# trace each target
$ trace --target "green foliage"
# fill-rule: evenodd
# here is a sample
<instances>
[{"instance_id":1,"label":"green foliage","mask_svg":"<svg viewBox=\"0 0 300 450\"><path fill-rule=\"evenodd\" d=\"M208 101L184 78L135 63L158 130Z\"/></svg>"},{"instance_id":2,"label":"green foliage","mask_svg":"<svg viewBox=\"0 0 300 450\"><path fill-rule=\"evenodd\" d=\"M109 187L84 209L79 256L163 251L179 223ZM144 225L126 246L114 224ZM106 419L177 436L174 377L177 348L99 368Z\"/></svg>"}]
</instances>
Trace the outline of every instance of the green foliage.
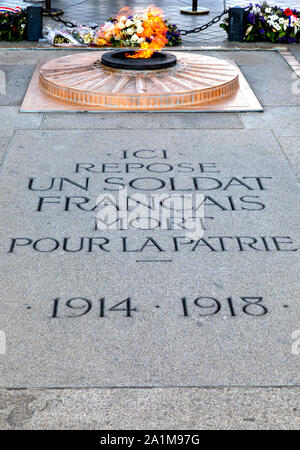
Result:
<instances>
[{"instance_id":1,"label":"green foliage","mask_svg":"<svg viewBox=\"0 0 300 450\"><path fill-rule=\"evenodd\" d=\"M27 17L25 11L20 11L22 12L16 13L0 12L0 40L12 42L16 41L20 41L26 37L27 31Z\"/></svg>"}]
</instances>

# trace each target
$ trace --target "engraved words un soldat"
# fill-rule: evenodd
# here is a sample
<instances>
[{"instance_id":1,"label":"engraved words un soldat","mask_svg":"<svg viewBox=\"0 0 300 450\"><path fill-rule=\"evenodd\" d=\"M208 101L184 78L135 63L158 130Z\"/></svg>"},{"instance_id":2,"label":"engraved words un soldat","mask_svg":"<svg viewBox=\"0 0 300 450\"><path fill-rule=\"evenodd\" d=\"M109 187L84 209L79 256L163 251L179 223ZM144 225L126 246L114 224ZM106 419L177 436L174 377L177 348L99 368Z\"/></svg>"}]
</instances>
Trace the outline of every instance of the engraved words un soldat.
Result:
<instances>
[{"instance_id":1,"label":"engraved words un soldat","mask_svg":"<svg viewBox=\"0 0 300 450\"><path fill-rule=\"evenodd\" d=\"M21 258L27 251L37 254L61 253L138 254L154 253L175 255L181 253L268 252L294 252L298 250L291 236L281 233L268 235L257 233L242 234L226 232L220 235L210 231L217 219L227 214L255 214L263 212L268 208L268 194L276 185L272 177L268 174L245 173L238 176L227 175L218 163L211 161L191 162L187 160L172 161L167 150L140 149L136 151L120 150L118 161L78 161L70 162L70 171L66 174L35 175L29 174L24 181L24 186L30 194L27 206L33 212L36 221L43 220L45 215L55 220L59 215L72 216L72 220L85 224L84 231L77 235L66 230L64 235L32 235L23 230L22 235L11 236L7 252ZM97 216L103 205L103 195L99 203L99 193L114 194L128 188L124 209L128 210L130 205L137 202L134 194L143 192L147 194L161 192L167 193L166 197L161 203L161 209L170 209L169 201L172 195L187 195L195 192L203 194L203 201L205 216L199 218L203 231L203 236L197 239L188 238L185 232L187 228L185 221L175 218L176 228L171 220L161 233L158 221L151 222L147 228L139 229L136 222L131 222L130 227L123 230L121 220L118 229L118 233L99 233L99 220ZM121 206L117 202L110 204L120 213ZM146 207L151 210L151 201ZM131 230L136 231L133 236Z\"/></svg>"}]
</instances>

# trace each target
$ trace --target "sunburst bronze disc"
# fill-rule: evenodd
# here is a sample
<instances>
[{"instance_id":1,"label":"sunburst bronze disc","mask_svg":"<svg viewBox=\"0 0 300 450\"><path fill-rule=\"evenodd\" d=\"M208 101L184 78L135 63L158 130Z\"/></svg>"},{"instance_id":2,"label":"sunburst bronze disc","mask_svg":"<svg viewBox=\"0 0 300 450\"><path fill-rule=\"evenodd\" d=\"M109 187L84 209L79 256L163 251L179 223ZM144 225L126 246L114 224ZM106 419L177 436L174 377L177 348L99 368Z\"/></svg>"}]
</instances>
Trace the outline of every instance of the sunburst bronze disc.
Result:
<instances>
[{"instance_id":1,"label":"sunburst bronze disc","mask_svg":"<svg viewBox=\"0 0 300 450\"><path fill-rule=\"evenodd\" d=\"M162 70L141 71L113 69L102 65L100 61L104 52L90 51L83 53L75 54L53 60L44 64L40 70L39 79L41 89L50 95L60 99L82 105L97 107L102 107L113 110L143 110L175 108L179 106L191 106L205 103L230 96L238 90L239 86L238 72L235 66L225 60L197 54L178 53L176 66Z\"/></svg>"}]
</instances>

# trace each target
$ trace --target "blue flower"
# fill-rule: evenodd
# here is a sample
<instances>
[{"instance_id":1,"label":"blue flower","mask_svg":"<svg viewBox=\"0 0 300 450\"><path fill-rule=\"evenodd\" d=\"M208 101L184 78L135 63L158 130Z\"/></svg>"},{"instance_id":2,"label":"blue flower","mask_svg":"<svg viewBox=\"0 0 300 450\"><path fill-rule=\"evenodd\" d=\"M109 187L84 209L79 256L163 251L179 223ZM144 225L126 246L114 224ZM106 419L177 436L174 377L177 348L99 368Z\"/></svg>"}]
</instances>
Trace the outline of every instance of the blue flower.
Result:
<instances>
[{"instance_id":1,"label":"blue flower","mask_svg":"<svg viewBox=\"0 0 300 450\"><path fill-rule=\"evenodd\" d=\"M255 22L255 15L251 13L248 14L248 19L251 24L254 24Z\"/></svg>"},{"instance_id":2,"label":"blue flower","mask_svg":"<svg viewBox=\"0 0 300 450\"><path fill-rule=\"evenodd\" d=\"M265 29L264 28L260 28L259 31L261 34L265 34Z\"/></svg>"}]
</instances>

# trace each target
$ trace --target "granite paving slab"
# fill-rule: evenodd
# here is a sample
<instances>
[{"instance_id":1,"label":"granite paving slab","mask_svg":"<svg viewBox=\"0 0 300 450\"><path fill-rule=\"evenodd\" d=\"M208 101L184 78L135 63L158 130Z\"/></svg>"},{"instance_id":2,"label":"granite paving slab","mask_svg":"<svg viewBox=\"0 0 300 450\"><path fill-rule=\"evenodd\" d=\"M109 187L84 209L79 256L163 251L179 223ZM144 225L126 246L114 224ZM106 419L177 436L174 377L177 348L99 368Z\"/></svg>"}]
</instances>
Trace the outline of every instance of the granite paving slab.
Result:
<instances>
[{"instance_id":1,"label":"granite paving slab","mask_svg":"<svg viewBox=\"0 0 300 450\"><path fill-rule=\"evenodd\" d=\"M0 138L0 166L2 161L2 160L8 145L12 132L13 131L9 130L7 131L2 133L1 137Z\"/></svg>"},{"instance_id":2,"label":"granite paving slab","mask_svg":"<svg viewBox=\"0 0 300 450\"><path fill-rule=\"evenodd\" d=\"M30 65L14 66L10 65L6 66L1 64L0 67L0 72L4 73L6 81L5 91L3 92L0 91L0 106L9 106L20 105L22 102L33 74L35 66Z\"/></svg>"},{"instance_id":3,"label":"granite paving slab","mask_svg":"<svg viewBox=\"0 0 300 450\"><path fill-rule=\"evenodd\" d=\"M26 130L34 129L38 129L41 125L43 117L43 113L37 113L19 114L19 106L0 106L0 133L7 133L8 130L19 129L28 129Z\"/></svg>"},{"instance_id":4,"label":"granite paving slab","mask_svg":"<svg viewBox=\"0 0 300 450\"><path fill-rule=\"evenodd\" d=\"M1 356L0 387L88 387L223 386L298 386L300 381L298 346L295 331L299 329L299 185L275 137L268 130L158 130L145 130L122 130L118 133L107 130L55 130L17 131L2 169L0 180L2 217L0 227L1 278L0 329L6 333L6 354ZM205 195L205 230L202 238L189 238L185 229L157 229L150 224L147 229L138 229L136 222L130 222L129 229L104 230L99 227L99 194L114 195L119 186L128 188L128 195L163 193L167 195L201 193ZM163 199L164 210L170 209Z\"/></svg>"},{"instance_id":5,"label":"granite paving slab","mask_svg":"<svg viewBox=\"0 0 300 450\"><path fill-rule=\"evenodd\" d=\"M213 430L298 430L300 422L299 410L300 388L293 388L188 388L114 389L64 389L13 391L0 391L0 429L25 429L44 430L47 423L47 429L53 429L108 430L130 430L134 429L145 430Z\"/></svg>"},{"instance_id":6,"label":"granite paving slab","mask_svg":"<svg viewBox=\"0 0 300 450\"><path fill-rule=\"evenodd\" d=\"M126 129L144 130L147 129L207 129L238 129L244 127L238 115L234 113L175 113L177 114L163 113L152 114L146 113L125 113L103 114L104 113L91 114L77 113L79 114L61 113L46 113L43 125L43 129L115 129L119 130Z\"/></svg>"},{"instance_id":7,"label":"granite paving slab","mask_svg":"<svg viewBox=\"0 0 300 450\"><path fill-rule=\"evenodd\" d=\"M294 128L294 134L290 133L293 136L279 136L278 139L283 148L286 155L292 166L294 171L299 175L300 175L300 140L299 142L300 136L300 132L299 128L297 133L296 135L296 131Z\"/></svg>"},{"instance_id":8,"label":"granite paving slab","mask_svg":"<svg viewBox=\"0 0 300 450\"><path fill-rule=\"evenodd\" d=\"M271 128L275 129L279 131L283 129L297 128L299 126L300 108L293 106L280 106L276 107L264 107L264 114L252 113L241 113L240 116L242 120L245 127L251 129L260 129Z\"/></svg>"}]
</instances>

